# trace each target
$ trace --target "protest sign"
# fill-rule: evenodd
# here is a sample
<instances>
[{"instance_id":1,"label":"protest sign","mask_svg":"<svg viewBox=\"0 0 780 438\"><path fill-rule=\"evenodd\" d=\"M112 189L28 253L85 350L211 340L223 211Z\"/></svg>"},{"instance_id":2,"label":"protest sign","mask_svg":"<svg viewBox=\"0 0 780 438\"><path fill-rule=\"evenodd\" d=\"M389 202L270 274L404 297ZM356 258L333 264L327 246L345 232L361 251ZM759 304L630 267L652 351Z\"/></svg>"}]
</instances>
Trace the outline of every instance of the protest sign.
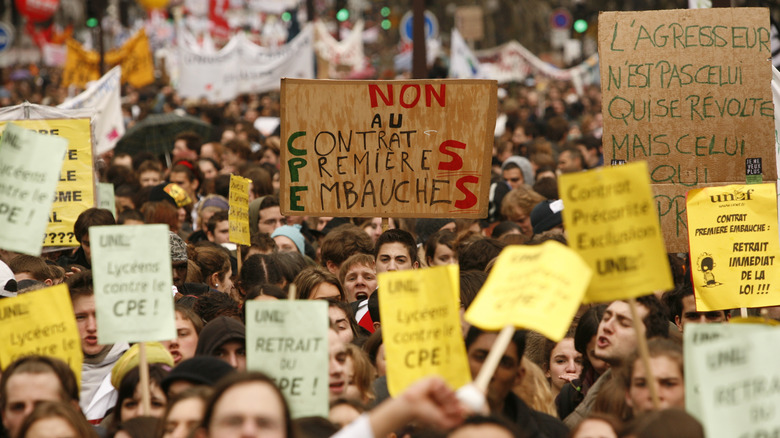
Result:
<instances>
[{"instance_id":1,"label":"protest sign","mask_svg":"<svg viewBox=\"0 0 780 438\"><path fill-rule=\"evenodd\" d=\"M774 268L774 261L780 262L780 244L777 227L777 200L775 183L768 184L736 185L690 190L687 200L687 213L691 260L691 273L695 294L697 311L708 311L747 307L759 307L780 305L780 272Z\"/></svg>"},{"instance_id":2,"label":"protest sign","mask_svg":"<svg viewBox=\"0 0 780 438\"><path fill-rule=\"evenodd\" d=\"M54 357L66 361L80 383L83 356L80 335L77 327L69 292L66 286L61 284L53 287L26 293L10 298L0 299L0 332L4 338L0 345L0 370L3 370L15 360L21 357L31 355L42 355Z\"/></svg>"},{"instance_id":3,"label":"protest sign","mask_svg":"<svg viewBox=\"0 0 780 438\"><path fill-rule=\"evenodd\" d=\"M646 160L668 252L687 252L687 227L685 211L685 193L692 188L729 184L743 184L752 179L775 181L777 174L773 135L773 108L771 88L769 12L767 8L709 9L630 12L602 12L599 17L599 45L604 123L603 148L606 162Z\"/></svg>"},{"instance_id":4,"label":"protest sign","mask_svg":"<svg viewBox=\"0 0 780 438\"><path fill-rule=\"evenodd\" d=\"M229 241L243 245L250 246L249 218L249 192L251 180L243 177L231 174L230 176L229 199Z\"/></svg>"},{"instance_id":5,"label":"protest sign","mask_svg":"<svg viewBox=\"0 0 780 438\"><path fill-rule=\"evenodd\" d=\"M155 224L149 225L98 226L89 228L92 257L92 266L98 334L98 343L111 344L118 342L136 342L170 340L176 337L172 290L172 273L169 243L169 231L167 225Z\"/></svg>"},{"instance_id":6,"label":"protest sign","mask_svg":"<svg viewBox=\"0 0 780 438\"><path fill-rule=\"evenodd\" d=\"M667 290L673 288L673 284L664 242L654 205L648 177L647 164L643 161L625 165L561 175L559 182L559 191L564 204L562 213L570 247L578 253L593 271L593 276L584 298L584 302L599 302L636 297L648 294L656 290Z\"/></svg>"},{"instance_id":7,"label":"protest sign","mask_svg":"<svg viewBox=\"0 0 780 438\"><path fill-rule=\"evenodd\" d=\"M481 218L487 215L491 149L495 124L496 82L483 80L358 81L328 81L284 79L282 83L281 135L285 145L282 149L280 205L284 215L383 217L450 217Z\"/></svg>"},{"instance_id":8,"label":"protest sign","mask_svg":"<svg viewBox=\"0 0 780 438\"><path fill-rule=\"evenodd\" d=\"M21 128L12 123L6 127L0 140L0 247L10 251L14 251L36 256L41 255L42 237L45 233L53 200L52 194L57 186L61 167L68 147L68 141L63 138L41 134Z\"/></svg>"},{"instance_id":9,"label":"protest sign","mask_svg":"<svg viewBox=\"0 0 780 438\"><path fill-rule=\"evenodd\" d=\"M382 273L378 277L378 288L387 373L388 390L392 396L396 396L420 378L434 374L441 376L455 389L470 382L470 372L459 318L459 274L457 264L433 268Z\"/></svg>"},{"instance_id":10,"label":"protest sign","mask_svg":"<svg viewBox=\"0 0 780 438\"><path fill-rule=\"evenodd\" d=\"M95 205L95 192L93 166L93 154L90 121L87 117L79 119L17 120L12 122L23 128L35 131L40 134L62 137L68 141L68 147L59 177L59 182L54 193L54 199L48 219L49 223L46 230L46 237L43 242L43 246L78 246L79 244L73 231L73 226L79 214ZM0 121L0 130L5 129L6 122Z\"/></svg>"},{"instance_id":11,"label":"protest sign","mask_svg":"<svg viewBox=\"0 0 780 438\"><path fill-rule=\"evenodd\" d=\"M509 246L501 252L487 280L465 315L467 322L484 330L499 330L509 325L534 330L557 342L563 338L581 302L591 276L591 270L574 251L555 241L548 241L541 245L533 246Z\"/></svg>"},{"instance_id":12,"label":"protest sign","mask_svg":"<svg viewBox=\"0 0 780 438\"><path fill-rule=\"evenodd\" d=\"M283 46L274 48L261 47L253 43L242 33L237 34L219 52L213 53L182 44L177 48L178 58L177 69L181 72L198 71L199 75L181 74L176 85L178 94L184 98L202 99L216 103L228 101L243 93L257 93L278 90L283 77L314 78L313 29L306 25L293 40Z\"/></svg>"},{"instance_id":13,"label":"protest sign","mask_svg":"<svg viewBox=\"0 0 780 438\"><path fill-rule=\"evenodd\" d=\"M295 418L311 416L326 416L328 411L329 389L329 367L328 332L329 328L328 303L321 300L309 301L246 301L246 338L247 366L249 370L265 372L273 378L290 405L292 414Z\"/></svg>"},{"instance_id":14,"label":"protest sign","mask_svg":"<svg viewBox=\"0 0 780 438\"><path fill-rule=\"evenodd\" d=\"M772 364L778 360L776 350L770 347L780 343L780 330L764 325L742 324L685 324L685 359L686 409L700 420L708 438L756 437L774 436L780 433L780 416L777 411L780 401L780 370Z\"/></svg>"},{"instance_id":15,"label":"protest sign","mask_svg":"<svg viewBox=\"0 0 780 438\"><path fill-rule=\"evenodd\" d=\"M68 109L76 109L85 108L94 110L95 152L99 155L113 149L118 141L125 132L125 128L121 105L120 87L121 67L116 66L96 82L92 84L82 93L60 104L57 108Z\"/></svg>"},{"instance_id":16,"label":"protest sign","mask_svg":"<svg viewBox=\"0 0 780 438\"><path fill-rule=\"evenodd\" d=\"M116 217L115 195L114 190L114 185L111 183L103 183L97 182L97 208L106 209L110 211Z\"/></svg>"}]
</instances>

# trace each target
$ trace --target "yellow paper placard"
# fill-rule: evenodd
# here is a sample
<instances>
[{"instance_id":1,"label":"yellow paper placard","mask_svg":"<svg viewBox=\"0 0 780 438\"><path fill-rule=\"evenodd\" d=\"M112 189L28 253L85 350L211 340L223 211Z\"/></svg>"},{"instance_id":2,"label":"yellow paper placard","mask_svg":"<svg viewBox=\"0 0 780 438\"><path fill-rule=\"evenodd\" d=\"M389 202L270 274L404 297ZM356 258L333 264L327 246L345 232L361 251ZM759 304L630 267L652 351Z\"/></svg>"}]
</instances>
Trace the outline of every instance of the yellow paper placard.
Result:
<instances>
[{"instance_id":1,"label":"yellow paper placard","mask_svg":"<svg viewBox=\"0 0 780 438\"><path fill-rule=\"evenodd\" d=\"M777 227L777 203L775 183L748 185L733 185L692 190L688 192L687 203L691 265L691 274L694 286L697 311L707 311L746 307L759 307L780 305L780 272L775 267L775 262L780 263L780 245Z\"/></svg>"},{"instance_id":2,"label":"yellow paper placard","mask_svg":"<svg viewBox=\"0 0 780 438\"><path fill-rule=\"evenodd\" d=\"M584 172L561 175L559 182L559 192L564 203L563 220L568 236L568 245L579 254L593 271L593 277L583 302L601 302L636 297L649 294L657 290L667 290L673 287L670 268L650 185L647 165L643 160L620 166L616 166Z\"/></svg>"},{"instance_id":3,"label":"yellow paper placard","mask_svg":"<svg viewBox=\"0 0 780 438\"><path fill-rule=\"evenodd\" d=\"M83 357L81 342L67 286L61 284L53 287L22 294L16 297L0 300L0 335L4 339L0 344L0 369L4 369L19 357L30 355L41 355L55 357L68 363L80 384Z\"/></svg>"},{"instance_id":4,"label":"yellow paper placard","mask_svg":"<svg viewBox=\"0 0 780 438\"><path fill-rule=\"evenodd\" d=\"M251 180L243 177L231 174L230 179L229 202L229 241L243 245L250 246L249 215L249 191Z\"/></svg>"},{"instance_id":5,"label":"yellow paper placard","mask_svg":"<svg viewBox=\"0 0 780 438\"><path fill-rule=\"evenodd\" d=\"M122 82L131 84L136 87L142 87L154 82L154 67L148 39L143 28L121 46L120 48L105 53L105 64L109 66L122 65ZM68 49L62 80L63 85L72 85L85 88L88 82L97 80L101 77L99 67L100 57L98 52L87 50L74 39L67 39L66 44Z\"/></svg>"},{"instance_id":6,"label":"yellow paper placard","mask_svg":"<svg viewBox=\"0 0 780 438\"><path fill-rule=\"evenodd\" d=\"M555 341L563 338L581 302L591 276L591 270L574 251L555 241L549 241L537 246L509 246L501 252L485 284L464 316L468 322L484 330L499 330L508 325L534 330Z\"/></svg>"},{"instance_id":7,"label":"yellow paper placard","mask_svg":"<svg viewBox=\"0 0 780 438\"><path fill-rule=\"evenodd\" d=\"M79 244L73 232L73 225L78 217L84 210L95 206L95 191L93 165L93 153L90 121L87 117L79 119L20 120L12 121L15 125L47 135L59 136L68 140L68 147L59 177L59 182L55 193L45 237L41 236L43 240L43 246L78 246ZM0 122L0 132L4 130L7 122Z\"/></svg>"},{"instance_id":8,"label":"yellow paper placard","mask_svg":"<svg viewBox=\"0 0 780 438\"><path fill-rule=\"evenodd\" d=\"M390 394L394 397L417 380L428 375L440 375L455 389L471 381L465 346L461 330L459 314L459 272L456 264L433 268L382 273L378 276L380 312L387 365L387 381Z\"/></svg>"}]
</instances>

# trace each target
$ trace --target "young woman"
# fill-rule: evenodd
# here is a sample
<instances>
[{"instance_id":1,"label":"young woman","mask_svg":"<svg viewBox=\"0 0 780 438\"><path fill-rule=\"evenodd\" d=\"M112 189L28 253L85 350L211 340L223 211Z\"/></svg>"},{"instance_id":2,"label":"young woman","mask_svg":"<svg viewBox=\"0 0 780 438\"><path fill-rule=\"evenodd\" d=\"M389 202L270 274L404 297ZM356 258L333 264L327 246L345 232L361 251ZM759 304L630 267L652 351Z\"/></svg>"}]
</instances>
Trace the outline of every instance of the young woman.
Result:
<instances>
[{"instance_id":1,"label":"young woman","mask_svg":"<svg viewBox=\"0 0 780 438\"><path fill-rule=\"evenodd\" d=\"M161 438L185 438L189 437L202 421L206 404L212 392L210 388L203 386L195 386L185 390L173 397L169 403L162 418L161 428L157 436Z\"/></svg>"},{"instance_id":2,"label":"young woman","mask_svg":"<svg viewBox=\"0 0 780 438\"><path fill-rule=\"evenodd\" d=\"M139 368L135 367L126 374L117 388L118 395L116 404L112 413L113 417L110 422L108 428L110 432L116 432L119 428L119 424L136 417L144 416L141 400L141 392ZM168 368L165 364L154 363L149 365L150 395L150 411L148 416L158 417L162 417L167 403L167 398L161 387L161 383L163 379L168 373Z\"/></svg>"}]
</instances>

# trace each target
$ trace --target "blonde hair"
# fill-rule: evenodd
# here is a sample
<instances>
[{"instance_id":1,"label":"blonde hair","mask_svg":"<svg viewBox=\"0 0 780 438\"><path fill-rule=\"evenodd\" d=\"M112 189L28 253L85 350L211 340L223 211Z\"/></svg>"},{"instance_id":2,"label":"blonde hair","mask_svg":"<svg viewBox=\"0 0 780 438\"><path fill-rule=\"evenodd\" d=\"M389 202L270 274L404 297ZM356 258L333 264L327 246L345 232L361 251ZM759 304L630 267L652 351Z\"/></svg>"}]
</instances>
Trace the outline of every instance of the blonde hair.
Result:
<instances>
[{"instance_id":1,"label":"blonde hair","mask_svg":"<svg viewBox=\"0 0 780 438\"><path fill-rule=\"evenodd\" d=\"M513 388L514 393L522 399L530 407L535 410L557 417L557 411L555 406L554 399L550 385L541 368L529 359L523 356L521 363L521 368L526 372L518 385Z\"/></svg>"}]
</instances>

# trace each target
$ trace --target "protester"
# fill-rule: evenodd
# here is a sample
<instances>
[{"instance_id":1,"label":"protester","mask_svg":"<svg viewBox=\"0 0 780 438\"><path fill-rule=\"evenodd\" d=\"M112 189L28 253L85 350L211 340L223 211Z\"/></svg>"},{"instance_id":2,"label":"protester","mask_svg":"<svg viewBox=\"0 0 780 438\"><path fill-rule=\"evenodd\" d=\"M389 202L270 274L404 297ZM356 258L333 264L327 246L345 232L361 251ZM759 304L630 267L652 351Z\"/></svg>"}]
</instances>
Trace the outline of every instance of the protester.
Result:
<instances>
[{"instance_id":1,"label":"protester","mask_svg":"<svg viewBox=\"0 0 780 438\"><path fill-rule=\"evenodd\" d=\"M324 268L312 266L302 270L295 278L293 283L296 287L296 299L319 299L332 298L341 301L345 301L345 295L340 283L336 277Z\"/></svg>"},{"instance_id":2,"label":"protester","mask_svg":"<svg viewBox=\"0 0 780 438\"><path fill-rule=\"evenodd\" d=\"M582 354L576 351L573 336L569 336L556 343L548 340L545 344L545 351L543 368L552 388L553 393L553 397L557 397L563 387L567 384L578 378L583 368L582 363Z\"/></svg>"},{"instance_id":3,"label":"protester","mask_svg":"<svg viewBox=\"0 0 780 438\"><path fill-rule=\"evenodd\" d=\"M413 236L409 233L405 231L397 229L384 231L377 240L375 252L376 270L377 273L400 270L417 269L419 265L416 245Z\"/></svg>"},{"instance_id":4,"label":"protester","mask_svg":"<svg viewBox=\"0 0 780 438\"><path fill-rule=\"evenodd\" d=\"M375 260L373 256L365 253L358 253L352 255L342 263L338 273L340 283L344 290L346 301L350 303L366 300L377 288L377 280L375 266Z\"/></svg>"},{"instance_id":5,"label":"protester","mask_svg":"<svg viewBox=\"0 0 780 438\"><path fill-rule=\"evenodd\" d=\"M18 438L40 438L63 437L98 438L96 430L85 419L82 413L71 403L49 401L36 404L34 409L21 423L18 434Z\"/></svg>"},{"instance_id":6,"label":"protester","mask_svg":"<svg viewBox=\"0 0 780 438\"><path fill-rule=\"evenodd\" d=\"M175 307L175 315L176 337L169 341L162 341L162 345L166 346L172 356L174 365L178 364L184 360L194 357L198 342L199 334L202 330L203 326L203 322L200 317L187 307L177 304Z\"/></svg>"},{"instance_id":7,"label":"protester","mask_svg":"<svg viewBox=\"0 0 780 438\"><path fill-rule=\"evenodd\" d=\"M164 438L188 438L192 432L196 429L202 420L206 404L212 392L210 388L203 386L197 386L185 390L170 398L161 420L161 430L157 432L157 437Z\"/></svg>"},{"instance_id":8,"label":"protester","mask_svg":"<svg viewBox=\"0 0 780 438\"><path fill-rule=\"evenodd\" d=\"M224 316L220 316L206 323L200 334L195 354L197 356L207 356L216 357L223 360L239 371L246 371L245 330L244 325L236 319Z\"/></svg>"},{"instance_id":9,"label":"protester","mask_svg":"<svg viewBox=\"0 0 780 438\"><path fill-rule=\"evenodd\" d=\"M636 352L626 363L627 369L625 373L625 385L627 389L626 399L628 406L632 409L634 416L654 410L673 408L685 409L685 394L683 356L681 345L670 339L657 338L648 341L650 373L655 381L648 381L648 375L644 363ZM658 397L659 405L655 406L651 396L650 384L655 386L655 391Z\"/></svg>"}]
</instances>

